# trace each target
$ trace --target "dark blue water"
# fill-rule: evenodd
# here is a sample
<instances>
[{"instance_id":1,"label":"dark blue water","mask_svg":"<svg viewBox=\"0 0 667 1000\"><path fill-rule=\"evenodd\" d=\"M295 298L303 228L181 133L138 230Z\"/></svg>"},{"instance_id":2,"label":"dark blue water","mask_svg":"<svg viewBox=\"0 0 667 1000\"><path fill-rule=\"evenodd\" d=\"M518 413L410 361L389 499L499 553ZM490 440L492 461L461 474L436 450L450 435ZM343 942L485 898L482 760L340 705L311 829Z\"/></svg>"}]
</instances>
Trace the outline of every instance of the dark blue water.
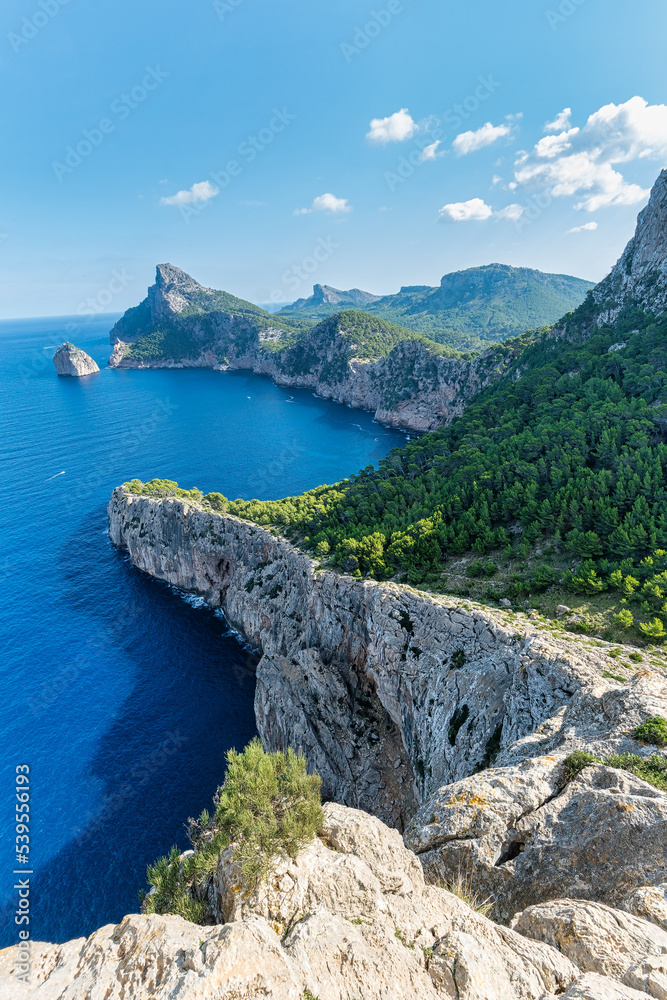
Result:
<instances>
[{"instance_id":1,"label":"dark blue water","mask_svg":"<svg viewBox=\"0 0 667 1000\"><path fill-rule=\"evenodd\" d=\"M223 619L139 573L108 543L105 505L114 486L130 478L165 477L232 497L276 498L336 480L376 461L404 438L373 423L370 415L318 399L306 390L286 391L257 375L200 371L103 371L86 379L57 378L50 359L57 344L71 338L104 365L108 357L110 317L99 317L68 330L64 319L0 322L0 684L0 834L1 945L14 944L14 767L29 764L31 785L32 938L62 942L137 910L137 892L145 883L145 866L175 843L185 847L184 821L208 805L224 772L225 751L245 745L255 733L253 710L255 656L231 636Z\"/></svg>"}]
</instances>

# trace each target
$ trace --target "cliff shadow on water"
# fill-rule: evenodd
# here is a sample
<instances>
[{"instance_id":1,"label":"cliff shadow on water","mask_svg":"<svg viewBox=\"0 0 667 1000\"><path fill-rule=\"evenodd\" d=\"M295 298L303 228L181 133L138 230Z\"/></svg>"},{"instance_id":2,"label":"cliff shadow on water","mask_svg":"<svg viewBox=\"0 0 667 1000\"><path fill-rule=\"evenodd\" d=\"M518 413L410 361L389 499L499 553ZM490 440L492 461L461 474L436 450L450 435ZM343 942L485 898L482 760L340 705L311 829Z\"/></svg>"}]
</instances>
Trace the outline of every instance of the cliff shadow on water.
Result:
<instances>
[{"instance_id":1,"label":"cliff shadow on water","mask_svg":"<svg viewBox=\"0 0 667 1000\"><path fill-rule=\"evenodd\" d=\"M210 610L191 605L166 585L137 572L106 538L104 508L96 510L61 546L60 569L67 581L67 604L73 616L87 621L78 654L63 661L59 671L31 693L27 713L34 726L46 715L64 716L67 702L75 701L84 715L103 699L118 703L116 709L104 715L89 757L83 744L79 775L73 775L72 786L89 789L84 815L43 784L39 766L32 768L36 829L33 837L35 874L31 881L31 935L38 940L65 941L139 910L137 894L145 885L146 866L176 843L186 849L185 820L208 806L225 772L225 751L230 747L242 748L256 733L253 709L257 655L232 636L225 621ZM14 942L15 891L11 891L0 901L3 918L3 947ZM65 845L51 854L49 827L55 816L62 825L61 831L50 830ZM81 735L67 724L64 741L82 741ZM98 600L102 588L114 590L115 601Z\"/></svg>"}]
</instances>

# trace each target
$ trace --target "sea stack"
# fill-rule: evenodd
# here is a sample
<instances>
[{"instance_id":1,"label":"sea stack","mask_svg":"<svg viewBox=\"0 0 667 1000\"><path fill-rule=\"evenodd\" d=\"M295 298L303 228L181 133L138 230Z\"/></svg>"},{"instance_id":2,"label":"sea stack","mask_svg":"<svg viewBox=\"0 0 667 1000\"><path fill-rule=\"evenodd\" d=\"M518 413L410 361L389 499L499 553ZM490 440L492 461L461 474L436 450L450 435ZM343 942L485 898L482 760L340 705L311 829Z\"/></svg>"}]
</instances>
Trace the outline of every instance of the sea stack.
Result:
<instances>
[{"instance_id":1,"label":"sea stack","mask_svg":"<svg viewBox=\"0 0 667 1000\"><path fill-rule=\"evenodd\" d=\"M58 375L65 376L84 376L96 373L100 371L96 362L85 352L69 342L64 342L55 352L53 360Z\"/></svg>"}]
</instances>

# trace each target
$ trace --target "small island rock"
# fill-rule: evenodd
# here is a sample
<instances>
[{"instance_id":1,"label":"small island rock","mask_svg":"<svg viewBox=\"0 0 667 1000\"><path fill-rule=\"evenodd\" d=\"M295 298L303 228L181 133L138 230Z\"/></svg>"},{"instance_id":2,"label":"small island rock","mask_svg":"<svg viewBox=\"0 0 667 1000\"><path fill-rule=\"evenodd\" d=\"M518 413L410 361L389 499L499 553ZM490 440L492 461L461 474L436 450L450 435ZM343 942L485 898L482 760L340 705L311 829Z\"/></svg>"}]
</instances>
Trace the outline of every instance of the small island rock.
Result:
<instances>
[{"instance_id":1,"label":"small island rock","mask_svg":"<svg viewBox=\"0 0 667 1000\"><path fill-rule=\"evenodd\" d=\"M83 376L93 374L100 371L96 362L84 351L69 342L64 342L56 351L53 358L53 362L57 371L58 375L69 376Z\"/></svg>"}]
</instances>

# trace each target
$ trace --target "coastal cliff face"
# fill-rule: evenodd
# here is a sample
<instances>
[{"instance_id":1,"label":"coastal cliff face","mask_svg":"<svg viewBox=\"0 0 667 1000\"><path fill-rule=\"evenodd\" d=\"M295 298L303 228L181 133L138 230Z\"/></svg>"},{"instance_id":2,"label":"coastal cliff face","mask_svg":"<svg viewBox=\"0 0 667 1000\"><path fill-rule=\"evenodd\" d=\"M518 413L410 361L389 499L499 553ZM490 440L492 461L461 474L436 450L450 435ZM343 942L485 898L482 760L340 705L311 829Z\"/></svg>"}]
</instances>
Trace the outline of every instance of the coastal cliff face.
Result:
<instances>
[{"instance_id":1,"label":"coastal cliff face","mask_svg":"<svg viewBox=\"0 0 667 1000\"><path fill-rule=\"evenodd\" d=\"M522 340L489 350L469 361L413 333L353 312L344 312L323 321L309 330L292 326L289 320L278 321L257 307L202 286L177 268L167 264L157 266L156 282L141 305L127 312L111 331L112 352L109 366L120 368L199 368L248 370L269 376L281 386L310 388L320 396L372 411L381 423L416 432L429 431L449 423L482 388L499 378L525 347ZM369 321L373 348L366 342Z\"/></svg>"},{"instance_id":2,"label":"coastal cliff face","mask_svg":"<svg viewBox=\"0 0 667 1000\"><path fill-rule=\"evenodd\" d=\"M376 420L386 425L417 432L426 432L448 424L465 409L466 404L484 388L503 374L520 349L489 350L469 361L442 354L422 340L403 340L385 357L375 360L350 357L349 338L339 335L346 332L344 314L320 325L307 337L307 350L301 345L286 351L238 359L228 367L250 367L255 373L267 374L280 386L310 388L323 397L373 412Z\"/></svg>"},{"instance_id":3,"label":"coastal cliff face","mask_svg":"<svg viewBox=\"0 0 667 1000\"><path fill-rule=\"evenodd\" d=\"M497 916L506 921L524 905L566 893L617 904L622 891L667 882L667 796L641 780L600 765L570 783L561 762L570 751L583 748L603 757L615 752L651 753L628 735L650 715L667 715L667 688L664 675L644 663L628 686L605 677L609 664L607 644L578 637L555 638L545 623L391 585L358 580L319 569L305 554L265 529L182 499L156 500L118 488L109 505L110 536L138 568L181 589L200 594L263 652L257 670L256 714L259 731L268 747L300 746L323 778L325 795L341 803L366 810L402 830L433 878L455 879L460 870L499 900ZM596 865L602 845L611 865Z\"/></svg>"}]
</instances>

